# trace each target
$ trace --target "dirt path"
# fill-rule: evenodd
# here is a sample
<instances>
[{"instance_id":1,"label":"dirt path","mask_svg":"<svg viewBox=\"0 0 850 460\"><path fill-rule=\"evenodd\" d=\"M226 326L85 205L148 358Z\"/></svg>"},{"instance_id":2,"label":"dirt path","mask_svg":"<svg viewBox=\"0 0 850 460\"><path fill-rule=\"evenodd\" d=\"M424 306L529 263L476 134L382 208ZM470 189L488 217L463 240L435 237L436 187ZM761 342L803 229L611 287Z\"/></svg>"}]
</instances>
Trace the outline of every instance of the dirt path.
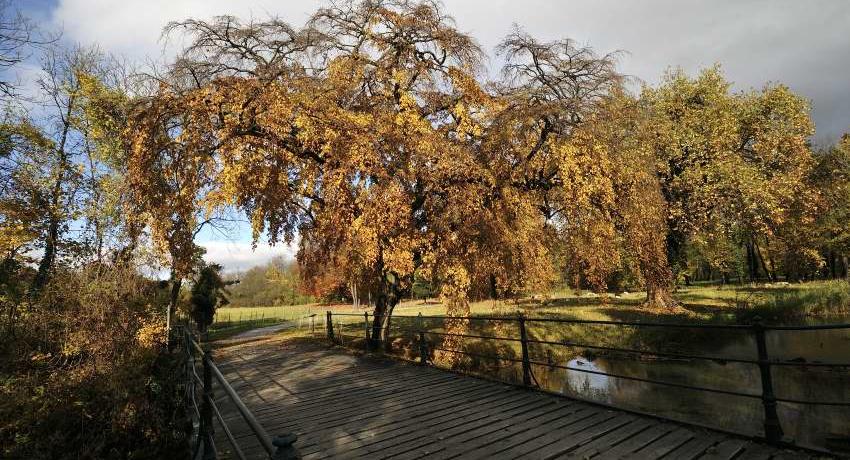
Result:
<instances>
[{"instance_id":1,"label":"dirt path","mask_svg":"<svg viewBox=\"0 0 850 460\"><path fill-rule=\"evenodd\" d=\"M295 324L291 322L286 322L284 323L248 330L231 337L227 340L241 340L253 338L258 338L272 335L280 331L294 328Z\"/></svg>"}]
</instances>

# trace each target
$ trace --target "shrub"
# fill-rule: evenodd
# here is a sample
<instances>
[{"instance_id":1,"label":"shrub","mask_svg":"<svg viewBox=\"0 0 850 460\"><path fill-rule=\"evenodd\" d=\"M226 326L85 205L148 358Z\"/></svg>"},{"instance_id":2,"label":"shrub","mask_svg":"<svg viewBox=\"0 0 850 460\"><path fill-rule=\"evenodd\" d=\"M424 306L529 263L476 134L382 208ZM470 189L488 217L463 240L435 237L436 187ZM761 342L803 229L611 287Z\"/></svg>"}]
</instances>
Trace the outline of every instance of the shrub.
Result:
<instances>
[{"instance_id":1,"label":"shrub","mask_svg":"<svg viewBox=\"0 0 850 460\"><path fill-rule=\"evenodd\" d=\"M164 306L155 302L157 284L140 276L132 266L97 266L56 274L39 298L19 307L20 316L0 342L0 447L5 458L174 458L187 456L185 414L182 406L177 357L168 352L163 318Z\"/></svg>"}]
</instances>

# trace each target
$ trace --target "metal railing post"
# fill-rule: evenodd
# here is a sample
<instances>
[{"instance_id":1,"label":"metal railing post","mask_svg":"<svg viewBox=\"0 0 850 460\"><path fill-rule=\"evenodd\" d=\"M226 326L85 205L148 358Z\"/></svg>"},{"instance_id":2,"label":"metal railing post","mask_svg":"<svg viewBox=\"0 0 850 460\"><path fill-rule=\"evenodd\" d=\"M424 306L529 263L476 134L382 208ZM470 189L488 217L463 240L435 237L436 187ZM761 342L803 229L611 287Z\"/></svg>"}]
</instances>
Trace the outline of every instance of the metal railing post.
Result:
<instances>
[{"instance_id":1,"label":"metal railing post","mask_svg":"<svg viewBox=\"0 0 850 460\"><path fill-rule=\"evenodd\" d=\"M522 359L523 381L523 386L531 386L531 376L530 361L528 349L528 341L525 323L525 319L524 315L520 314L518 316L518 320L520 332Z\"/></svg>"},{"instance_id":2,"label":"metal railing post","mask_svg":"<svg viewBox=\"0 0 850 460\"><path fill-rule=\"evenodd\" d=\"M201 417L200 434L203 444L203 460L214 460L216 456L213 438L212 410L211 403L213 397L212 382L212 374L209 354L209 350L205 350L202 356L203 368L203 402L201 410Z\"/></svg>"},{"instance_id":3,"label":"metal railing post","mask_svg":"<svg viewBox=\"0 0 850 460\"><path fill-rule=\"evenodd\" d=\"M370 339L369 332L368 317L368 313L364 311L364 330L365 342L364 347L367 351L369 348L369 343Z\"/></svg>"},{"instance_id":4,"label":"metal railing post","mask_svg":"<svg viewBox=\"0 0 850 460\"><path fill-rule=\"evenodd\" d=\"M772 377L764 327L759 318L757 318L753 325L753 329L757 346L758 360L758 364L760 372L762 391L762 402L764 409L764 427L765 437L768 442L774 444L780 444L784 433L777 412L777 403L773 387Z\"/></svg>"},{"instance_id":5,"label":"metal railing post","mask_svg":"<svg viewBox=\"0 0 850 460\"><path fill-rule=\"evenodd\" d=\"M427 364L428 352L427 344L425 340L424 324L421 312L417 316L417 326L419 337L419 348L420 364Z\"/></svg>"},{"instance_id":6,"label":"metal railing post","mask_svg":"<svg viewBox=\"0 0 850 460\"><path fill-rule=\"evenodd\" d=\"M327 337L332 343L335 341L334 336L333 324L332 319L332 312L327 310L326 315L327 319L326 321L327 333Z\"/></svg>"}]
</instances>

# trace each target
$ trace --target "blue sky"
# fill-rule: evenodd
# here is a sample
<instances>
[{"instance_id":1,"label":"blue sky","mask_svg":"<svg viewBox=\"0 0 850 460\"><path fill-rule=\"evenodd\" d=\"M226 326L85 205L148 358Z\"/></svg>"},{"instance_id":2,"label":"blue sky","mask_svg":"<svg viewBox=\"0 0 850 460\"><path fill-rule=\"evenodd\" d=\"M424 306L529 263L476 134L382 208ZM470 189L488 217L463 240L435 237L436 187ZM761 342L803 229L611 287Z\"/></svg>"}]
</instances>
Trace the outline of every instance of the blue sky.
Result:
<instances>
[{"instance_id":1,"label":"blue sky","mask_svg":"<svg viewBox=\"0 0 850 460\"><path fill-rule=\"evenodd\" d=\"M816 143L831 143L850 128L850 37L847 27L850 22L850 0L747 0L651 0L631 1L609 0L444 0L445 10L454 16L460 29L476 37L485 51L491 54L499 41L516 24L542 39L571 38L602 51L625 50L620 70L650 84L656 83L666 69L674 65L692 73L719 62L737 89L759 88L770 82L780 82L812 101L812 114L817 128ZM323 2L308 0L17 0L16 5L46 29L62 29L64 41L86 45L97 43L103 49L138 62L166 59L181 46L178 38L164 44L160 38L162 27L170 21L193 17L203 19L222 14L258 19L272 14L299 25ZM210 260L224 264L227 269L242 269L278 255L291 256L294 249L286 247L270 248L262 242L255 252L250 249L250 230L243 223L227 237L206 231L200 241L208 248ZM492 75L498 70L498 59L490 63Z\"/></svg>"}]
</instances>

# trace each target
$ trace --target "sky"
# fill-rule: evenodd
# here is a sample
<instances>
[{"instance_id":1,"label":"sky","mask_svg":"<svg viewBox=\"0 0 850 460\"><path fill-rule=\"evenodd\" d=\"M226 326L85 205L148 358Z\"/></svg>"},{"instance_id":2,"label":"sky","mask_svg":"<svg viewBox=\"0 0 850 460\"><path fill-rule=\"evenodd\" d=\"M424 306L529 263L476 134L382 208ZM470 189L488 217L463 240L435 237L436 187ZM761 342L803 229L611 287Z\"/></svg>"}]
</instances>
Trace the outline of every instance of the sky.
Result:
<instances>
[{"instance_id":1,"label":"sky","mask_svg":"<svg viewBox=\"0 0 850 460\"><path fill-rule=\"evenodd\" d=\"M814 141L818 144L831 144L850 128L850 1L840 0L618 0L443 0L444 9L455 18L458 28L476 38L484 51L492 56L497 43L517 25L542 40L570 38L603 52L623 50L619 70L647 84L656 84L668 68L679 67L692 74L718 63L738 91L761 87L770 82L781 82L810 101L817 132ZM188 18L206 19L223 14L259 19L273 15L299 26L324 2L300 0L13 0L22 11L45 27L62 29L62 40L85 45L97 44L104 50L140 62L165 59L181 47L179 38L161 41L161 30L168 22ZM249 230L242 224L228 237L207 231L200 240L207 249L207 259L223 264L227 270L241 270L280 255L291 258L295 249L285 246L271 247L262 242L252 252ZM498 70L498 59L489 62L494 75Z\"/></svg>"}]
</instances>

